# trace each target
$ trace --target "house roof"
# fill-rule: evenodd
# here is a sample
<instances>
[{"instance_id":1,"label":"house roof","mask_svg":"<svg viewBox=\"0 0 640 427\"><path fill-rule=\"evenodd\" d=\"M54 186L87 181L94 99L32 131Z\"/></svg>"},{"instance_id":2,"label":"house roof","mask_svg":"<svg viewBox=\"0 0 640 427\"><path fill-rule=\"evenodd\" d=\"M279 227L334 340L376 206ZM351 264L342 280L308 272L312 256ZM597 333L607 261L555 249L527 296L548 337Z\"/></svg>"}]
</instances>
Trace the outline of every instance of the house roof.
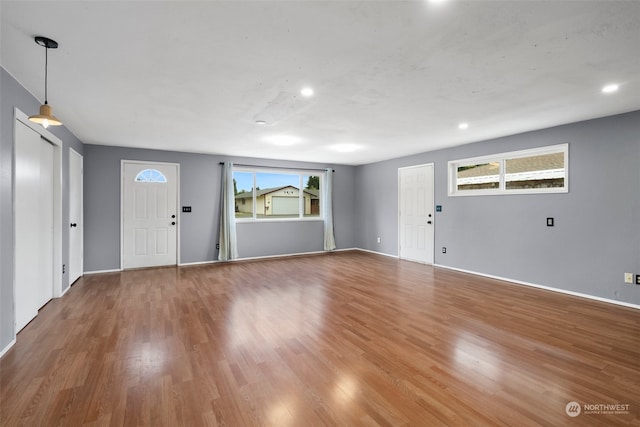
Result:
<instances>
[{"instance_id":1,"label":"house roof","mask_svg":"<svg viewBox=\"0 0 640 427\"><path fill-rule=\"evenodd\" d=\"M556 153L529 157L510 159L507 163L507 168L505 172L509 174L516 174L534 171L541 171L556 170L564 168L564 153ZM496 162L482 164L462 170L458 171L458 178L469 178L482 176L495 175L499 174L499 163Z\"/></svg>"},{"instance_id":2,"label":"house roof","mask_svg":"<svg viewBox=\"0 0 640 427\"><path fill-rule=\"evenodd\" d=\"M279 191L286 188L292 188L298 191L298 188L294 186L290 185L285 186L268 188L264 189L259 189L256 193L256 197L260 197L267 194ZM234 197L237 199L245 199L253 197L252 192L248 191L244 191L239 193ZM304 193L308 194L313 198L318 198L318 190L314 189L304 189Z\"/></svg>"}]
</instances>

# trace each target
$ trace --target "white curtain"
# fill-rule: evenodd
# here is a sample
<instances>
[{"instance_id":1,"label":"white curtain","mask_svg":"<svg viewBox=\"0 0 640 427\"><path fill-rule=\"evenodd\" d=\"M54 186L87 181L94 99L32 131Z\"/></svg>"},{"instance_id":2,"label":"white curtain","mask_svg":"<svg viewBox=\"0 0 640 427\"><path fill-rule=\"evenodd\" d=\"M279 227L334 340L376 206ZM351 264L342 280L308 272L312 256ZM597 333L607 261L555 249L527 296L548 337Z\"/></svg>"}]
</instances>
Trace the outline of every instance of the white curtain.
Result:
<instances>
[{"instance_id":1,"label":"white curtain","mask_svg":"<svg viewBox=\"0 0 640 427\"><path fill-rule=\"evenodd\" d=\"M224 162L222 169L220 214L219 241L220 246L218 259L221 261L228 261L238 258L235 219L235 197L233 183L233 163L229 162Z\"/></svg>"},{"instance_id":2,"label":"white curtain","mask_svg":"<svg viewBox=\"0 0 640 427\"><path fill-rule=\"evenodd\" d=\"M332 208L333 169L325 169L325 181L322 189L323 195L322 201L323 201L324 233L324 251L332 251L336 249L334 234Z\"/></svg>"}]
</instances>

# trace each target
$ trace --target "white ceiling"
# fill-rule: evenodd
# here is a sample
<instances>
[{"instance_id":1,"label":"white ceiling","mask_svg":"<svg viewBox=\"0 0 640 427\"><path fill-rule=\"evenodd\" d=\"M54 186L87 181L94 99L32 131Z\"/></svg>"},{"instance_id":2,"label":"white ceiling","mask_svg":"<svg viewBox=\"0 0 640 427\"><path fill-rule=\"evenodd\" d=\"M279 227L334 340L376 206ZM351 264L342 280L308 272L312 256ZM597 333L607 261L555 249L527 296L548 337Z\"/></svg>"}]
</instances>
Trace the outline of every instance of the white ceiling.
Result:
<instances>
[{"instance_id":1,"label":"white ceiling","mask_svg":"<svg viewBox=\"0 0 640 427\"><path fill-rule=\"evenodd\" d=\"M435 3L424 1L94 1L1 1L1 65L43 102L44 49L33 42L35 34L58 40L60 48L49 51L49 101L56 115L84 143L356 165L562 124L640 109L640 1L454 1ZM600 87L613 81L621 85L616 94L603 95ZM307 84L316 92L312 98L303 98L298 91ZM356 149L350 153L335 150L345 143ZM469 129L460 131L458 123L469 122Z\"/></svg>"}]
</instances>

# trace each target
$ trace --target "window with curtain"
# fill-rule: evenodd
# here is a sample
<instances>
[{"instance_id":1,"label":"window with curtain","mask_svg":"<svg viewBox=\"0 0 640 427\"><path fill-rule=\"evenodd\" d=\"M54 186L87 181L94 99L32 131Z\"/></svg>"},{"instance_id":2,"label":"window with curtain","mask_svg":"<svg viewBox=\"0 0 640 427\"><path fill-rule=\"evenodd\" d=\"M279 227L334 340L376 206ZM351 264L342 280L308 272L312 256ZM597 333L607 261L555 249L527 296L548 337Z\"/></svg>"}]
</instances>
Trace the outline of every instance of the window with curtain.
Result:
<instances>
[{"instance_id":1,"label":"window with curtain","mask_svg":"<svg viewBox=\"0 0 640 427\"><path fill-rule=\"evenodd\" d=\"M233 172L233 189L235 200L235 220L240 221L306 220L323 220L322 210L323 200L322 188L324 180L324 173L315 173L307 171L285 170L273 170L258 168L236 167Z\"/></svg>"}]
</instances>

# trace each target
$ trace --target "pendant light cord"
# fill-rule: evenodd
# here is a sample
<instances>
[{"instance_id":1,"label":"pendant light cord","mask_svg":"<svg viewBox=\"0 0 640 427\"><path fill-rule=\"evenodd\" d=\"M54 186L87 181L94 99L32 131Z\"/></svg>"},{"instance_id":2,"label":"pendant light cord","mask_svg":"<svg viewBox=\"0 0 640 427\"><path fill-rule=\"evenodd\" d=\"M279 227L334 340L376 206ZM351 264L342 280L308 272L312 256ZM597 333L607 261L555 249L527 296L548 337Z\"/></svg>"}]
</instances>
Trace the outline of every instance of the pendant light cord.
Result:
<instances>
[{"instance_id":1,"label":"pendant light cord","mask_svg":"<svg viewBox=\"0 0 640 427\"><path fill-rule=\"evenodd\" d=\"M48 71L48 48L49 47L45 46L45 100L44 104L47 105L47 93Z\"/></svg>"},{"instance_id":2,"label":"pendant light cord","mask_svg":"<svg viewBox=\"0 0 640 427\"><path fill-rule=\"evenodd\" d=\"M45 67L44 74L44 103L40 105L39 114L29 116L30 121L40 124L45 128L49 126L59 126L63 123L53 115L51 106L48 105L48 50L57 48L58 44L56 41L42 36L36 36L34 40L36 44L45 48L45 59L44 63Z\"/></svg>"}]
</instances>

